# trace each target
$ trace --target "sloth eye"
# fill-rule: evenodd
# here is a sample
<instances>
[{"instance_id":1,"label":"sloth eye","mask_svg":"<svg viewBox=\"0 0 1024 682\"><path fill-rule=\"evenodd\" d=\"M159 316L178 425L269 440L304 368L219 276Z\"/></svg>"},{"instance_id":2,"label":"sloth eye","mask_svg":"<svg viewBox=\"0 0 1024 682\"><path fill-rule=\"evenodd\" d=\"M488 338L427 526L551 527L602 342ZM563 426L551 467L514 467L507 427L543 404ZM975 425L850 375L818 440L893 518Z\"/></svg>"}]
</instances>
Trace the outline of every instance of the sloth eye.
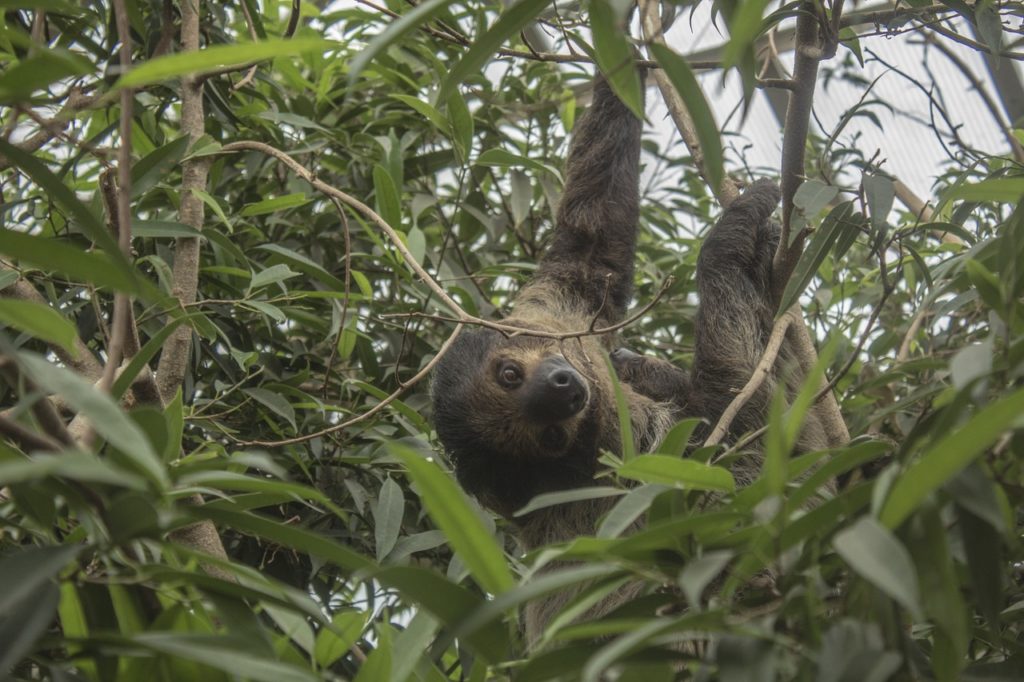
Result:
<instances>
[{"instance_id":1,"label":"sloth eye","mask_svg":"<svg viewBox=\"0 0 1024 682\"><path fill-rule=\"evenodd\" d=\"M506 388L514 388L520 385L523 379L522 373L517 365L510 363L504 363L499 367L497 376L499 384Z\"/></svg>"}]
</instances>

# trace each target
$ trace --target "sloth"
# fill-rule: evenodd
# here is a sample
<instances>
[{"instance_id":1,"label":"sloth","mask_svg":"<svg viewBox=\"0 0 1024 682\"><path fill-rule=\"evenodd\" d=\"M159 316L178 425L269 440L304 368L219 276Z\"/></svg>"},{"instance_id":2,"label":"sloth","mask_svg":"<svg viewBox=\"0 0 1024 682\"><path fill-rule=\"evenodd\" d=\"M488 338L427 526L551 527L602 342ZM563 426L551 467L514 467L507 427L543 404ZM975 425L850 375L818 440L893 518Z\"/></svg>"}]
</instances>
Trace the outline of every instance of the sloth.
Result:
<instances>
[{"instance_id":1,"label":"sloth","mask_svg":"<svg viewBox=\"0 0 1024 682\"><path fill-rule=\"evenodd\" d=\"M706 435L736 394L750 378L768 339L775 311L769 293L772 258L779 239L779 228L770 220L780 195L774 183L757 180L725 211L705 239L698 258L697 281L699 297L693 367L690 375L668 362L617 347L612 334L563 339L530 336L530 330L560 333L608 327L622 320L631 301L639 209L639 162L642 124L598 76L592 105L577 124L567 161L566 182L551 241L532 279L524 285L504 323L525 330L519 335L484 328L462 334L436 366L431 386L434 424L461 486L487 507L511 521L525 550L591 533L609 503L587 501L549 507L518 517L513 514L538 494L593 485L600 451L622 451L613 384L605 357L609 356L627 403L637 452L651 451L680 417L702 417L694 438ZM784 382L776 370L733 420L729 435L734 438L763 424L772 393ZM533 640L559 605L553 600L528 605L524 618L528 639ZM760 471L760 455L754 451L732 467L738 485L749 483ZM824 445L823 429L812 420L805 425L799 446L802 451ZM621 594L613 604L598 605L602 614L633 595Z\"/></svg>"}]
</instances>

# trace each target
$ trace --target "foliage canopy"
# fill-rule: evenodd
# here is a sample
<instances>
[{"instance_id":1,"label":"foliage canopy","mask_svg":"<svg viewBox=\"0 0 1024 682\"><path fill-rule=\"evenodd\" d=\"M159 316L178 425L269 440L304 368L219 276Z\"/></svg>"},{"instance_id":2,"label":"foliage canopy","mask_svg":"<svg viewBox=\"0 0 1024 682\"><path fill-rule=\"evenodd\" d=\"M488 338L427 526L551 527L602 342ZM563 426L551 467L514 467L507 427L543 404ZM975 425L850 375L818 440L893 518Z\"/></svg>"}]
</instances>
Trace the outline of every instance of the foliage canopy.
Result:
<instances>
[{"instance_id":1,"label":"foliage canopy","mask_svg":"<svg viewBox=\"0 0 1024 682\"><path fill-rule=\"evenodd\" d=\"M658 304L622 333L626 344L686 366L691 358L694 268L702 232L718 212L715 194L728 174L746 180L737 148L720 134L679 46L630 42L623 3L594 0L584 8L527 0L513 4L446 1L328 6L323 3L26 0L0 3L0 192L0 373L4 381L0 434L0 673L27 680L478 680L621 679L1016 680L1024 677L1021 515L1024 439L1024 177L1018 132L1003 123L1012 154L988 157L947 138L952 157L924 210L893 208L900 184L839 129L807 137L784 130L808 156L787 211L805 243L781 299L800 304L824 357L853 440L831 450L789 458L800 414L774 410L764 435L767 466L755 484L733 491L727 468L743 447L700 447L680 460L693 423L681 422L656 452L605 458L607 473L580 494L618 499L594 535L521 557L508 530L459 492L433 439L423 371L454 330L447 296L466 314L491 319L507 304L544 249L570 131L595 62L630 106L641 108L641 82L618 65L645 47L691 113L702 166L683 144L648 144L635 299ZM818 16L822 45L840 48L835 77L858 82L860 41L840 2L789 4L720 1L664 7L663 18L709 8L729 35L717 66L738 72L748 99L763 85L808 92L798 69L788 85L763 78L759 48L767 29ZM1014 10L1009 5L946 3L880 11L874 33L902 32L946 42L956 26L977 28L968 48L1017 59L1004 45ZM516 613L529 600L569 588L578 590L535 652L523 651ZM646 584L646 595L600 621L578 621L588 606L631 580ZM838 493L811 509L804 504L833 476L843 482ZM769 589L755 579L770 569L778 578ZM642 515L643 529L623 534Z\"/></svg>"}]
</instances>

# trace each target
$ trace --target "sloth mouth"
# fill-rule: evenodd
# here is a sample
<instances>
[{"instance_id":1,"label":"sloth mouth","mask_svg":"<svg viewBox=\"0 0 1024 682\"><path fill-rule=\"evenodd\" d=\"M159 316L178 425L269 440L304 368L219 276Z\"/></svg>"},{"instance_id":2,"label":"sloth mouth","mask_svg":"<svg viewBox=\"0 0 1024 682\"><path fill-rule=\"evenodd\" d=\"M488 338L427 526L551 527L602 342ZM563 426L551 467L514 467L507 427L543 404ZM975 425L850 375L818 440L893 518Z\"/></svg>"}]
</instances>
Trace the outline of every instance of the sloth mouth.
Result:
<instances>
[{"instance_id":1,"label":"sloth mouth","mask_svg":"<svg viewBox=\"0 0 1024 682\"><path fill-rule=\"evenodd\" d=\"M549 450L560 450L566 446L568 439L568 435L562 427L555 425L551 425L544 428L541 434L540 441L541 446Z\"/></svg>"}]
</instances>

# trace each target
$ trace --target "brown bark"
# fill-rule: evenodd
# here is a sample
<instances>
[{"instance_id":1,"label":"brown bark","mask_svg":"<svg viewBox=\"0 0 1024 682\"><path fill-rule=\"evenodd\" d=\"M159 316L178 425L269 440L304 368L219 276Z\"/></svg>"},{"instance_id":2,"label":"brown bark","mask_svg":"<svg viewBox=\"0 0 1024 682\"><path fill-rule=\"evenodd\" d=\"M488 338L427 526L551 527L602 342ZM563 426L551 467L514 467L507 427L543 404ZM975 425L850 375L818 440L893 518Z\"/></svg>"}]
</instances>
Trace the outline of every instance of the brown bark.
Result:
<instances>
[{"instance_id":1,"label":"brown bark","mask_svg":"<svg viewBox=\"0 0 1024 682\"><path fill-rule=\"evenodd\" d=\"M186 325L181 325L168 339L161 354L156 380L164 403L170 401L182 383L188 367L191 350L192 330ZM199 261L199 239L194 237L176 239L173 273L173 294L183 307L195 303L197 296ZM204 221L204 204L194 190L205 190L207 180L208 164L207 159L187 159L183 164L183 174L179 215L179 222L196 230L202 230ZM192 144L204 134L203 81L196 76L184 77L182 84L181 129ZM200 0L185 0L181 5L182 20L181 29L182 50L187 51L199 50L200 28Z\"/></svg>"}]
</instances>

